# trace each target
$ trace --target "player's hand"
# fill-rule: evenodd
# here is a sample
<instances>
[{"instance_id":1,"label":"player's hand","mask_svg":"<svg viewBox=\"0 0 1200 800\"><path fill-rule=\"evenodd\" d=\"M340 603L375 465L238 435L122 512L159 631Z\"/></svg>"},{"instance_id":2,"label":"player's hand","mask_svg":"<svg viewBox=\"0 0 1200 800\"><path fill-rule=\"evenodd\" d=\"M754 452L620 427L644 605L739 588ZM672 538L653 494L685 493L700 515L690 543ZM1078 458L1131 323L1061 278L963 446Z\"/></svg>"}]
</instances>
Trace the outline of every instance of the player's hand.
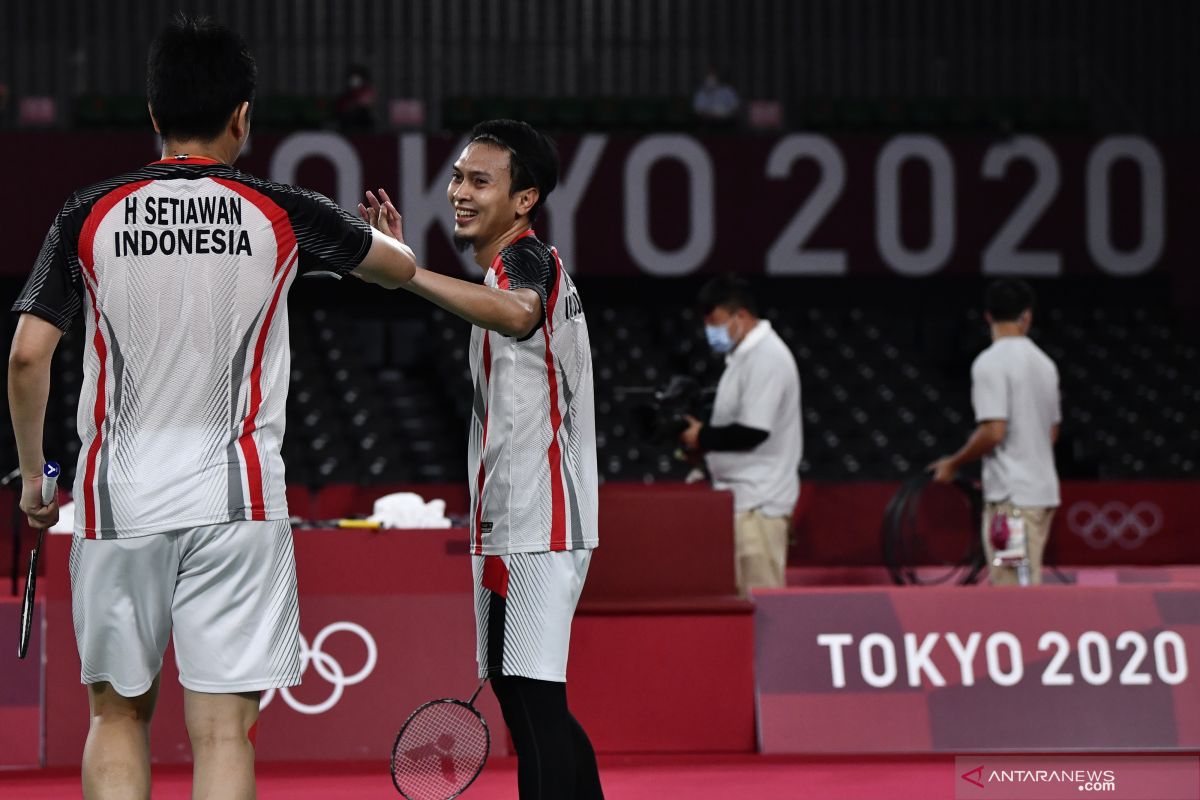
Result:
<instances>
[{"instance_id":1,"label":"player's hand","mask_svg":"<svg viewBox=\"0 0 1200 800\"><path fill-rule=\"evenodd\" d=\"M378 197L371 191L366 191L367 207L360 203L358 207L360 216L367 222L382 233L389 235L401 243L405 243L402 226L402 217L390 199L386 191L380 188Z\"/></svg>"},{"instance_id":2,"label":"player's hand","mask_svg":"<svg viewBox=\"0 0 1200 800\"><path fill-rule=\"evenodd\" d=\"M20 508L26 515L30 526L35 529L43 529L51 527L59 521L59 506L56 498L47 505L42 505L41 492L42 475L23 478Z\"/></svg>"},{"instance_id":3,"label":"player's hand","mask_svg":"<svg viewBox=\"0 0 1200 800\"><path fill-rule=\"evenodd\" d=\"M685 415L684 418L687 423L687 427L680 433L680 441L685 450L690 451L697 451L699 447L698 437L703 424L700 420L690 415Z\"/></svg>"},{"instance_id":4,"label":"player's hand","mask_svg":"<svg viewBox=\"0 0 1200 800\"><path fill-rule=\"evenodd\" d=\"M365 195L372 206L369 207L360 202L357 207L360 217L373 228L386 235L390 235L390 231L387 230L385 225L381 223L382 207L372 193L368 191Z\"/></svg>"},{"instance_id":5,"label":"player's hand","mask_svg":"<svg viewBox=\"0 0 1200 800\"><path fill-rule=\"evenodd\" d=\"M956 469L952 461L949 457L944 457L935 461L927 466L926 470L932 474L932 481L939 483L950 483L955 479Z\"/></svg>"}]
</instances>

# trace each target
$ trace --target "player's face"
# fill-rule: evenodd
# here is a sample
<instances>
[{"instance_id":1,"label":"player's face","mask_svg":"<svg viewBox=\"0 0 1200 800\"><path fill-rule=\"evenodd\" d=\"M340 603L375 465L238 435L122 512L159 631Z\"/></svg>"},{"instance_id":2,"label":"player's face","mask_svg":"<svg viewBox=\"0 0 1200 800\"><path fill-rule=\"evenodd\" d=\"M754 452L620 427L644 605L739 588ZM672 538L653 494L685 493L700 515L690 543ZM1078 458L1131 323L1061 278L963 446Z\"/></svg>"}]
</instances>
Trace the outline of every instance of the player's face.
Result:
<instances>
[{"instance_id":1,"label":"player's face","mask_svg":"<svg viewBox=\"0 0 1200 800\"><path fill-rule=\"evenodd\" d=\"M510 196L511 181L510 154L507 149L484 142L473 142L466 147L454 165L448 189L448 197L455 213L454 237L457 241L469 244L485 242L501 235L510 228L519 216L518 208L520 195Z\"/></svg>"}]
</instances>

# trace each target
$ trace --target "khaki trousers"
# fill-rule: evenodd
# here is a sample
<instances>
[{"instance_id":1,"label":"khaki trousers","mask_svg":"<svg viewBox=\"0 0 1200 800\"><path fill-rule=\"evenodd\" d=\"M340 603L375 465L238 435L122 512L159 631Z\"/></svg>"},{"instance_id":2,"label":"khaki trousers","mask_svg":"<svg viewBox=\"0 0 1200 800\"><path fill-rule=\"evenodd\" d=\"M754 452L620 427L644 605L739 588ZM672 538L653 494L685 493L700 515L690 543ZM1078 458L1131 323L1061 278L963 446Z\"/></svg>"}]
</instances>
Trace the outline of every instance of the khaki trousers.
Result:
<instances>
[{"instance_id":1,"label":"khaki trousers","mask_svg":"<svg viewBox=\"0 0 1200 800\"><path fill-rule=\"evenodd\" d=\"M995 585L1017 585L1019 581L1016 567L993 565L994 549L991 543L989 533L993 519L997 513L1019 516L1024 522L1025 534L1030 570L1030 584L1036 585L1041 583L1041 572L1044 550L1055 511L1055 507L1018 507L1007 501L999 503L985 503L982 535L986 561L989 570L990 584Z\"/></svg>"},{"instance_id":2,"label":"khaki trousers","mask_svg":"<svg viewBox=\"0 0 1200 800\"><path fill-rule=\"evenodd\" d=\"M785 516L776 517L763 515L758 509L735 513L736 578L739 591L745 597L749 588L781 588L785 586L785 575L790 518Z\"/></svg>"}]
</instances>

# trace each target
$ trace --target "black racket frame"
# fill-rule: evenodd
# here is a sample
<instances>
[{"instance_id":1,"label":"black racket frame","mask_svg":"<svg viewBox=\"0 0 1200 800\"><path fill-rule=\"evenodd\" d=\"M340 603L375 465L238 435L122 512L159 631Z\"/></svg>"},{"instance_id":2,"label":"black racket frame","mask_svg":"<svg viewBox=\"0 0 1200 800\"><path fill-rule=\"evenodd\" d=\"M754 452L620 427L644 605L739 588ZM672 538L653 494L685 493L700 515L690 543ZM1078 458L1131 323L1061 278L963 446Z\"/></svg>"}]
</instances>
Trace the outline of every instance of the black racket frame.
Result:
<instances>
[{"instance_id":1,"label":"black racket frame","mask_svg":"<svg viewBox=\"0 0 1200 800\"><path fill-rule=\"evenodd\" d=\"M421 705L410 714L400 728L393 745L390 765L393 784L399 794L409 800L413 800L398 783L396 776L396 762L401 739L412 721L426 709L436 705L445 704L455 705L467 708L479 721L485 734L485 745L484 756L474 774L467 780L459 791L447 796L444 800L451 800L458 797L469 788L482 771L490 754L491 737L489 728L482 714L475 708L474 704L486 681L482 681L467 702L456 698L444 698L431 700Z\"/></svg>"}]
</instances>

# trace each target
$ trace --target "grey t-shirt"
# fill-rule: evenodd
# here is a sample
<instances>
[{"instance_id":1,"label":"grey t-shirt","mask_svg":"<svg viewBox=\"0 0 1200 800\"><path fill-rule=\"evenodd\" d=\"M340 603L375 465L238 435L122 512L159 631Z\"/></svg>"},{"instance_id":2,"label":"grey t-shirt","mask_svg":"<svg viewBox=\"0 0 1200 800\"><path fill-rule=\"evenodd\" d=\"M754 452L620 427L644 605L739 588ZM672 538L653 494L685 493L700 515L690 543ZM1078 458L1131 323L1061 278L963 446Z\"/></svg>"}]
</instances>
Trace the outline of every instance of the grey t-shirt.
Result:
<instances>
[{"instance_id":1,"label":"grey t-shirt","mask_svg":"<svg viewBox=\"0 0 1200 800\"><path fill-rule=\"evenodd\" d=\"M1062 421L1058 371L1053 361L1026 336L1000 337L976 358L972 366L972 401L977 422L1005 419L1007 426L1005 438L983 461L983 486L985 499L990 502L1009 501L1021 507L1057 507L1060 503L1059 482L1055 467L1051 429Z\"/></svg>"},{"instance_id":2,"label":"grey t-shirt","mask_svg":"<svg viewBox=\"0 0 1200 800\"><path fill-rule=\"evenodd\" d=\"M769 431L768 438L747 452L708 452L706 459L716 489L733 491L737 512L759 509L766 516L791 516L799 494L799 466L803 448L800 403L800 384L798 370L792 353L766 320L759 322L727 358L726 368L719 381L710 423L715 426L736 424Z\"/></svg>"}]
</instances>

